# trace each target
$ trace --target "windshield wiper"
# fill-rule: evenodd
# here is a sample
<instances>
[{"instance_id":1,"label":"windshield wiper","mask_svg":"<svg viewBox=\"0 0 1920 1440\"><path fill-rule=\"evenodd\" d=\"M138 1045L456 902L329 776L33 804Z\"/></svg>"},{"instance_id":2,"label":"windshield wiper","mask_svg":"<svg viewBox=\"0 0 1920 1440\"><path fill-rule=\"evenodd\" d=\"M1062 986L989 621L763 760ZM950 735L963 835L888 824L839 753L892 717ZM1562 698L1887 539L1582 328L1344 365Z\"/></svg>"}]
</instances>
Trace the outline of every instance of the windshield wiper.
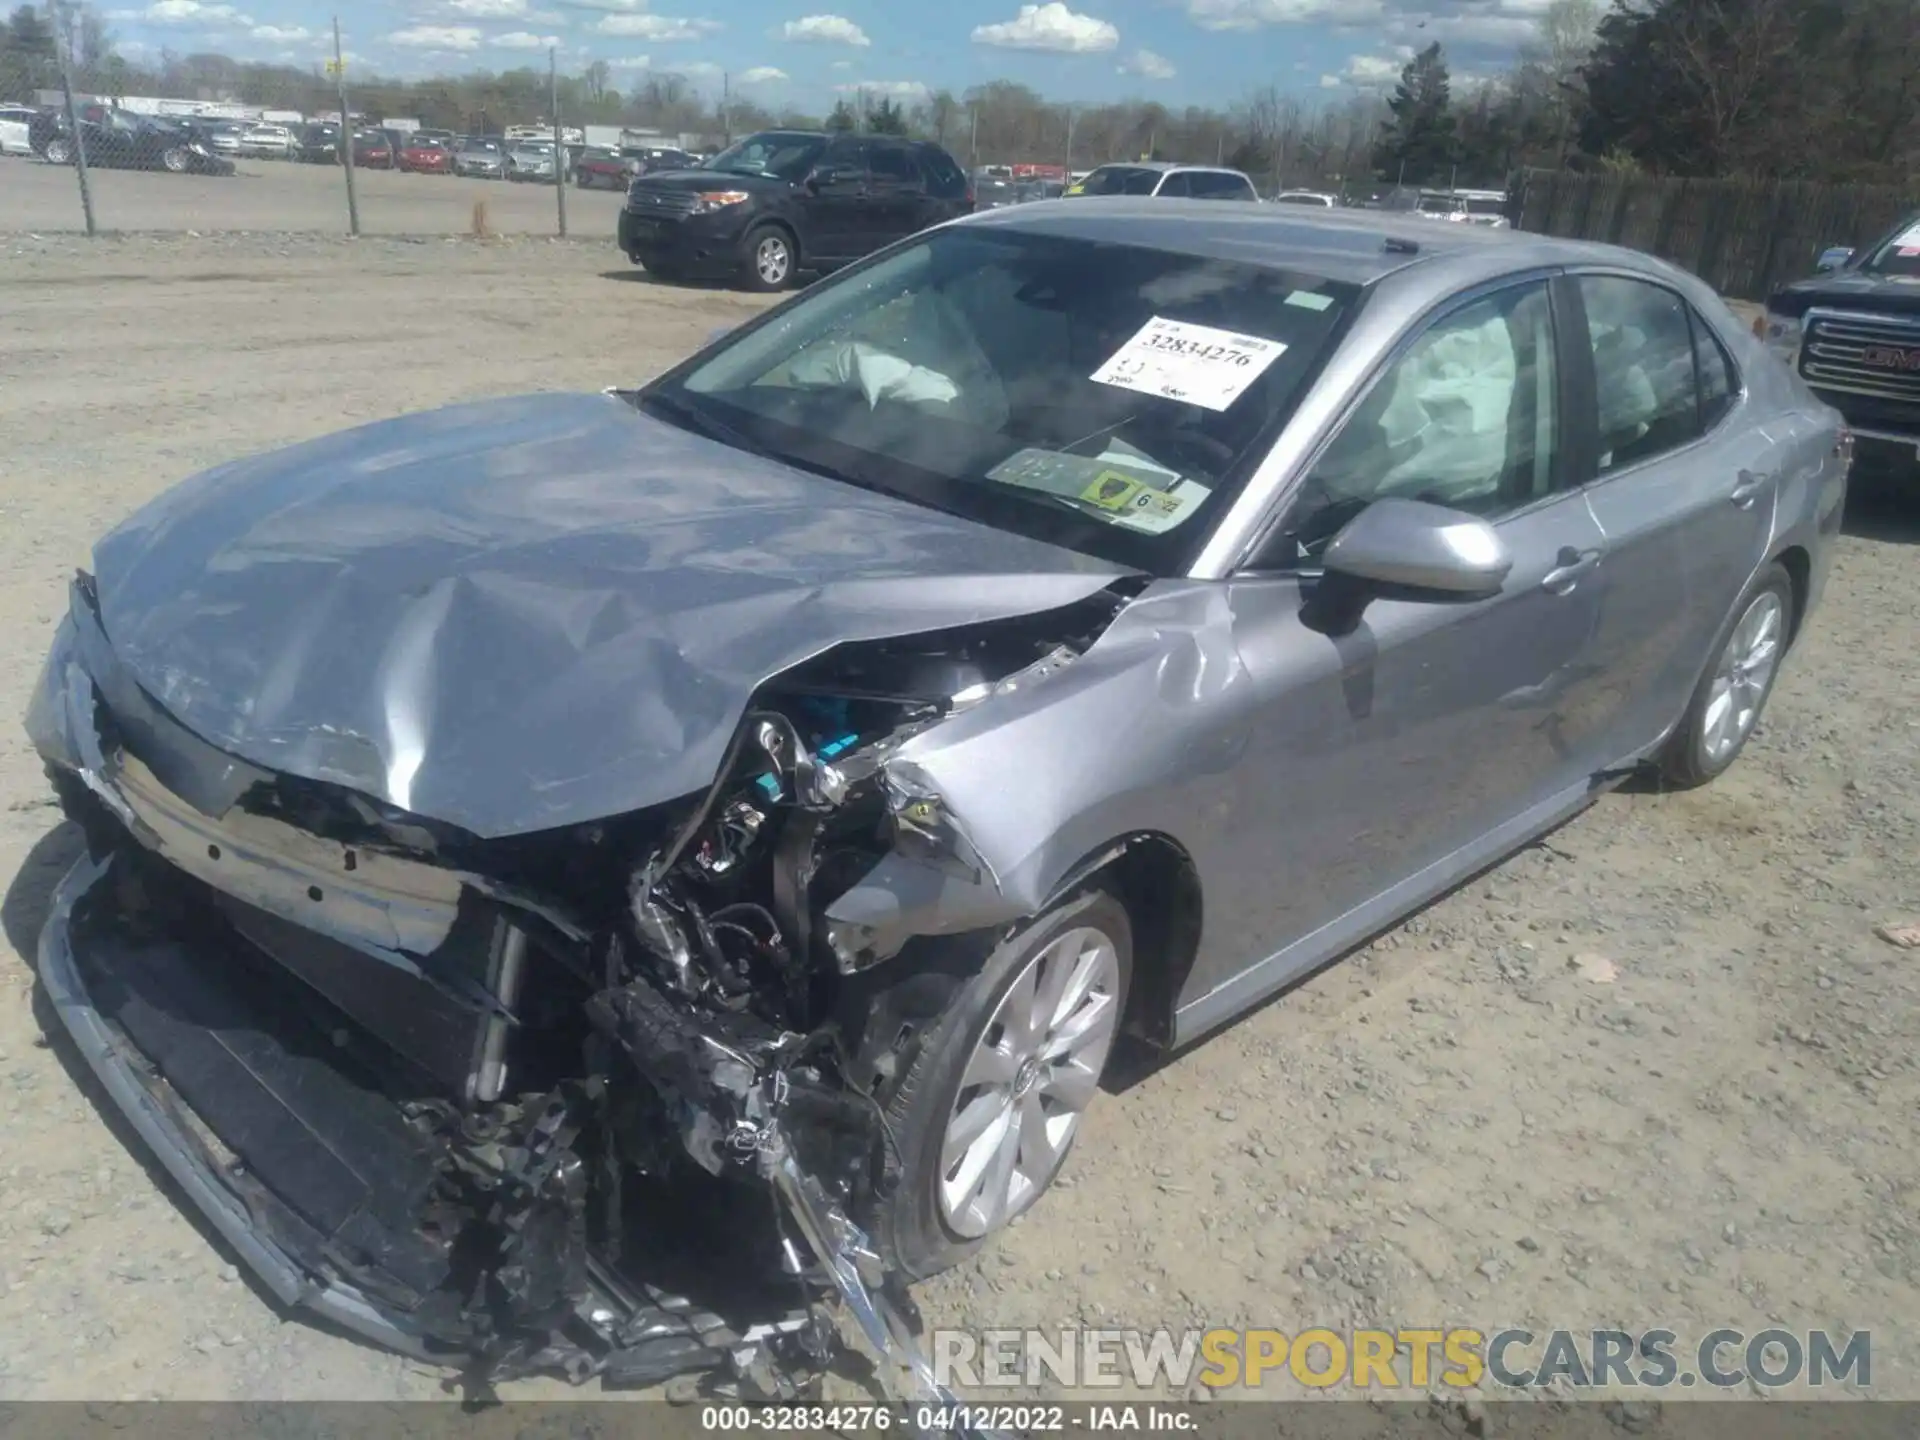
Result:
<instances>
[{"instance_id":1,"label":"windshield wiper","mask_svg":"<svg viewBox=\"0 0 1920 1440\"><path fill-rule=\"evenodd\" d=\"M689 430L732 447L757 455L765 456L769 453L744 432L680 398L657 392L644 394L640 399L640 408L680 428Z\"/></svg>"}]
</instances>

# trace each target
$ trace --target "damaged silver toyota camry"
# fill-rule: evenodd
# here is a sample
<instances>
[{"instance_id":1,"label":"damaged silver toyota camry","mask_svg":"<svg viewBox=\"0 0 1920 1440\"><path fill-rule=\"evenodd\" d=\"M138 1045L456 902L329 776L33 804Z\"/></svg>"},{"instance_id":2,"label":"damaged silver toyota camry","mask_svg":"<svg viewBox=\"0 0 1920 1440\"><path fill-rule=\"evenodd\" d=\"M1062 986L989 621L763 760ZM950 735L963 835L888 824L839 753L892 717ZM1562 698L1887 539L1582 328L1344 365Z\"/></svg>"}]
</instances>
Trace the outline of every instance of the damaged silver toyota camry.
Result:
<instances>
[{"instance_id":1,"label":"damaged silver toyota camry","mask_svg":"<svg viewBox=\"0 0 1920 1440\"><path fill-rule=\"evenodd\" d=\"M1840 424L1692 278L1628 253L1381 216L1121 200L1005 208L908 240L788 301L643 388L472 405L385 421L208 472L163 495L103 540L73 590L27 725L88 851L58 890L39 951L42 982L91 1066L188 1195L273 1291L387 1345L464 1366L482 1384L541 1370L634 1385L694 1370L751 1394L795 1394L829 1357L840 1302L906 1393L934 1393L905 1288L981 1247L1056 1179L1119 1035L1168 1048L1214 1028L1569 815L1642 763L1694 784L1732 764L1824 579L1848 469Z\"/></svg>"}]
</instances>

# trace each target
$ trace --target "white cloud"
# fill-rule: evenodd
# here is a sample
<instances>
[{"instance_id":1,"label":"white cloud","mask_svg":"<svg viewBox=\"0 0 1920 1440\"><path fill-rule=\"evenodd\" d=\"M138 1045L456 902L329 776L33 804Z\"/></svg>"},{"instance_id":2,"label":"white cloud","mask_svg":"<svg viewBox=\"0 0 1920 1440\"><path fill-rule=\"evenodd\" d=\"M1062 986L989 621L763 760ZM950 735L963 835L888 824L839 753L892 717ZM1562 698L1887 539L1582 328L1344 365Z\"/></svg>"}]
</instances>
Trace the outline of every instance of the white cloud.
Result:
<instances>
[{"instance_id":1,"label":"white cloud","mask_svg":"<svg viewBox=\"0 0 1920 1440\"><path fill-rule=\"evenodd\" d=\"M786 22L779 33L787 41L834 43L866 48L871 42L859 25L839 15L823 14L807 16L798 20Z\"/></svg>"},{"instance_id":2,"label":"white cloud","mask_svg":"<svg viewBox=\"0 0 1920 1440\"><path fill-rule=\"evenodd\" d=\"M469 52L478 49L483 33L477 28L469 26L416 26L389 34L386 38L388 43L403 48L443 51Z\"/></svg>"},{"instance_id":3,"label":"white cloud","mask_svg":"<svg viewBox=\"0 0 1920 1440\"><path fill-rule=\"evenodd\" d=\"M885 98L904 101L923 100L929 93L928 87L922 82L912 81L888 80L841 84L834 87L837 93L849 95L863 94L874 99Z\"/></svg>"},{"instance_id":4,"label":"white cloud","mask_svg":"<svg viewBox=\"0 0 1920 1440\"><path fill-rule=\"evenodd\" d=\"M509 32L491 37L487 43L496 48L523 50L544 50L557 47L561 42L557 36L541 36L528 32Z\"/></svg>"},{"instance_id":5,"label":"white cloud","mask_svg":"<svg viewBox=\"0 0 1920 1440\"><path fill-rule=\"evenodd\" d=\"M528 0L446 0L445 9L462 16L482 19L501 19L522 18L529 14Z\"/></svg>"},{"instance_id":6,"label":"white cloud","mask_svg":"<svg viewBox=\"0 0 1920 1440\"><path fill-rule=\"evenodd\" d=\"M1396 84L1405 65L1415 55L1411 47L1400 46L1390 55L1364 54L1353 55L1338 74L1322 74L1320 81L1321 89L1351 87L1362 90L1384 90Z\"/></svg>"},{"instance_id":7,"label":"white cloud","mask_svg":"<svg viewBox=\"0 0 1920 1440\"><path fill-rule=\"evenodd\" d=\"M709 79L719 77L723 72L723 67L716 63L707 61L694 61L672 65L669 72L687 79Z\"/></svg>"},{"instance_id":8,"label":"white cloud","mask_svg":"<svg viewBox=\"0 0 1920 1440\"><path fill-rule=\"evenodd\" d=\"M651 68L651 57L643 55L611 59L606 62L610 68L618 70L647 70Z\"/></svg>"},{"instance_id":9,"label":"white cloud","mask_svg":"<svg viewBox=\"0 0 1920 1440\"><path fill-rule=\"evenodd\" d=\"M1264 26L1308 22L1359 23L1380 18L1386 12L1382 0L1185 0L1186 13L1201 28L1218 31L1253 30Z\"/></svg>"},{"instance_id":10,"label":"white cloud","mask_svg":"<svg viewBox=\"0 0 1920 1440\"><path fill-rule=\"evenodd\" d=\"M199 0L156 0L143 9L117 10L108 13L111 19L159 25L200 25L230 23L250 26L254 23L251 18L234 7L223 3L203 3Z\"/></svg>"},{"instance_id":11,"label":"white cloud","mask_svg":"<svg viewBox=\"0 0 1920 1440\"><path fill-rule=\"evenodd\" d=\"M789 78L785 72L773 66L755 66L743 71L738 77L739 83L747 85L753 85L783 81Z\"/></svg>"},{"instance_id":12,"label":"white cloud","mask_svg":"<svg viewBox=\"0 0 1920 1440\"><path fill-rule=\"evenodd\" d=\"M1171 61L1151 50L1142 48L1118 65L1118 72L1153 80L1165 80L1173 77L1177 72Z\"/></svg>"},{"instance_id":13,"label":"white cloud","mask_svg":"<svg viewBox=\"0 0 1920 1440\"><path fill-rule=\"evenodd\" d=\"M251 39L269 43L295 44L312 41L316 38L315 33L303 27L282 27L271 25L260 25L252 28L248 33Z\"/></svg>"},{"instance_id":14,"label":"white cloud","mask_svg":"<svg viewBox=\"0 0 1920 1440\"><path fill-rule=\"evenodd\" d=\"M853 62L849 60L837 60L832 62L830 68L836 71L844 71L853 68Z\"/></svg>"},{"instance_id":15,"label":"white cloud","mask_svg":"<svg viewBox=\"0 0 1920 1440\"><path fill-rule=\"evenodd\" d=\"M1010 21L976 26L970 37L976 43L1002 48L1077 53L1110 51L1118 45L1119 31L1111 23L1072 11L1060 0L1048 0L1048 3L1022 5L1016 18Z\"/></svg>"},{"instance_id":16,"label":"white cloud","mask_svg":"<svg viewBox=\"0 0 1920 1440\"><path fill-rule=\"evenodd\" d=\"M642 14L609 15L595 27L604 34L635 37L652 42L665 42L694 40L722 27L713 21Z\"/></svg>"}]
</instances>

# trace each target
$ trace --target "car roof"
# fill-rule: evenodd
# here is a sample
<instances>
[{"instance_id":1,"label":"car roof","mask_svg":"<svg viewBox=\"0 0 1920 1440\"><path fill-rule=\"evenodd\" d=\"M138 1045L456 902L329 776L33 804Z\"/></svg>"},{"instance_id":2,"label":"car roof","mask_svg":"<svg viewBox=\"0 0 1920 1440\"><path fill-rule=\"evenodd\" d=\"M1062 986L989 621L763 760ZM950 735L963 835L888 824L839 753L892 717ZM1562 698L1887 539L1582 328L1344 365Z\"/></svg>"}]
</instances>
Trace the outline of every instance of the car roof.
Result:
<instances>
[{"instance_id":1,"label":"car roof","mask_svg":"<svg viewBox=\"0 0 1920 1440\"><path fill-rule=\"evenodd\" d=\"M1201 163L1157 161L1110 161L1097 166L1094 170L1117 169L1130 169L1156 171L1165 173L1184 172L1194 172L1219 173L1240 176L1243 172L1224 165L1213 165Z\"/></svg>"},{"instance_id":2,"label":"car roof","mask_svg":"<svg viewBox=\"0 0 1920 1440\"><path fill-rule=\"evenodd\" d=\"M1653 275L1668 275L1669 267L1637 252L1590 242L1563 240L1522 231L1474 226L1439 226L1403 212L1334 208L1283 210L1266 203L1133 197L1081 197L978 212L952 223L1142 246L1202 258L1303 271L1334 280L1364 285L1413 266L1451 258L1488 275L1583 262L1629 267Z\"/></svg>"}]
</instances>

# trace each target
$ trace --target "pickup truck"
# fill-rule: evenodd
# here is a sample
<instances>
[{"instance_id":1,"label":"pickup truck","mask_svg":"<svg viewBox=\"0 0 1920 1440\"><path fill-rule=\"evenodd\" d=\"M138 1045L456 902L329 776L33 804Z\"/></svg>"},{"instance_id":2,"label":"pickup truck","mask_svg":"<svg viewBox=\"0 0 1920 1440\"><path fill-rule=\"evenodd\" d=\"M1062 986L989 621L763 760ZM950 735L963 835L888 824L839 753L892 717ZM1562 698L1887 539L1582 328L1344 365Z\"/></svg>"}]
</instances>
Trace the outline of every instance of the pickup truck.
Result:
<instances>
[{"instance_id":1,"label":"pickup truck","mask_svg":"<svg viewBox=\"0 0 1920 1440\"><path fill-rule=\"evenodd\" d=\"M1829 404L1842 413L1854 435L1860 458L1894 462L1903 471L1920 472L1920 214L1913 214L1863 251L1836 246L1820 254L1814 275L1775 290L1754 326L1755 333Z\"/></svg>"}]
</instances>

